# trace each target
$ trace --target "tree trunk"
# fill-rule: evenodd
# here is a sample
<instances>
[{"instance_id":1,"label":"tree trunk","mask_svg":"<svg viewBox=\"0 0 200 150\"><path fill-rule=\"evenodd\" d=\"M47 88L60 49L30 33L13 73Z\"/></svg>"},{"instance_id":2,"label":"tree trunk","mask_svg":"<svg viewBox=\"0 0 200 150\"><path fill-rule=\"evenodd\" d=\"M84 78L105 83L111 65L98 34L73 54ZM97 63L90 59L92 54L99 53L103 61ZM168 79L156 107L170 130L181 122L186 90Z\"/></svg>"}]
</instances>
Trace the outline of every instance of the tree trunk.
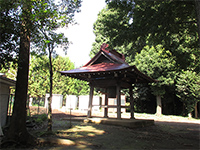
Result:
<instances>
[{"instance_id":1,"label":"tree trunk","mask_svg":"<svg viewBox=\"0 0 200 150\"><path fill-rule=\"evenodd\" d=\"M188 113L188 118L192 118L192 113L190 113L192 112Z\"/></svg>"},{"instance_id":2,"label":"tree trunk","mask_svg":"<svg viewBox=\"0 0 200 150\"><path fill-rule=\"evenodd\" d=\"M0 137L4 135L3 134L1 124L1 116L0 118ZM0 100L0 107L1 109L1 105L2 105ZM0 109L0 111L1 111L1 110Z\"/></svg>"},{"instance_id":3,"label":"tree trunk","mask_svg":"<svg viewBox=\"0 0 200 150\"><path fill-rule=\"evenodd\" d=\"M24 1L23 0L22 15L22 22L20 36L20 46L19 53L18 68L16 86L15 94L15 98L12 117L9 129L6 135L5 140L6 141L14 141L18 143L26 145L33 144L35 140L34 139L28 132L26 128L26 118L27 112L26 107L27 97L28 83L29 63L30 43L30 27L31 21L29 20L30 18L30 13L31 7L30 2Z\"/></svg>"},{"instance_id":4,"label":"tree trunk","mask_svg":"<svg viewBox=\"0 0 200 150\"><path fill-rule=\"evenodd\" d=\"M199 48L200 46L200 1L199 0L195 0L195 5L197 17L197 22L198 30L199 44Z\"/></svg>"},{"instance_id":5,"label":"tree trunk","mask_svg":"<svg viewBox=\"0 0 200 150\"><path fill-rule=\"evenodd\" d=\"M1 118L0 120L0 137L4 135L3 134L1 124Z\"/></svg>"},{"instance_id":6,"label":"tree trunk","mask_svg":"<svg viewBox=\"0 0 200 150\"><path fill-rule=\"evenodd\" d=\"M198 103L198 101L195 106L195 117L197 120L198 116L198 106L197 108Z\"/></svg>"},{"instance_id":7,"label":"tree trunk","mask_svg":"<svg viewBox=\"0 0 200 150\"><path fill-rule=\"evenodd\" d=\"M162 114L162 107L161 96L157 96L156 98L157 100L157 104L156 115L161 116Z\"/></svg>"},{"instance_id":8,"label":"tree trunk","mask_svg":"<svg viewBox=\"0 0 200 150\"><path fill-rule=\"evenodd\" d=\"M48 129L46 130L51 131L52 131L52 110L51 106L52 100L52 92L53 82L53 78L52 63L51 51L52 53L51 49L50 45L51 46L49 42L48 46L49 50L49 66L50 80L50 97L48 99Z\"/></svg>"},{"instance_id":9,"label":"tree trunk","mask_svg":"<svg viewBox=\"0 0 200 150\"><path fill-rule=\"evenodd\" d=\"M39 109L40 105L39 107L40 103L40 96L38 96L38 111L37 111L39 115Z\"/></svg>"}]
</instances>

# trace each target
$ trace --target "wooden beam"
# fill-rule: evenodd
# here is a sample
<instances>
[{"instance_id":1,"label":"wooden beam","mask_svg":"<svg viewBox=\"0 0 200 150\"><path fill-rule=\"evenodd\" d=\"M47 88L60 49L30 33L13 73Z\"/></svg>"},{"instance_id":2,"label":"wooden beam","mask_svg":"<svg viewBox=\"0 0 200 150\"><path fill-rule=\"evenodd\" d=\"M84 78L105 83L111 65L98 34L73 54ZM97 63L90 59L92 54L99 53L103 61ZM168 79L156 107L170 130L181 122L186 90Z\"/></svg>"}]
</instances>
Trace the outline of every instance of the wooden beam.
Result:
<instances>
[{"instance_id":1,"label":"wooden beam","mask_svg":"<svg viewBox=\"0 0 200 150\"><path fill-rule=\"evenodd\" d=\"M104 88L109 87L115 85L117 81L114 79L101 79L97 80L90 80L90 84L91 82L95 87Z\"/></svg>"}]
</instances>

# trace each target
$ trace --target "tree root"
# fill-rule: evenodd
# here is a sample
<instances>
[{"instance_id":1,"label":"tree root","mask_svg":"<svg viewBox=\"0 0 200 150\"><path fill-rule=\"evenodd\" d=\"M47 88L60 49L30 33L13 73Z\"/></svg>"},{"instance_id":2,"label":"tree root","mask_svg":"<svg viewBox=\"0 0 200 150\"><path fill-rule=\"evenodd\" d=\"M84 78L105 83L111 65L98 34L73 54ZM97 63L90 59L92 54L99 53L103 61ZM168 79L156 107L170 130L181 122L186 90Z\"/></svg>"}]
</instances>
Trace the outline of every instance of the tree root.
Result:
<instances>
[{"instance_id":1,"label":"tree root","mask_svg":"<svg viewBox=\"0 0 200 150\"><path fill-rule=\"evenodd\" d=\"M0 146L0 148L23 148L32 147L38 144L38 139L30 134L29 133L26 137L27 140L26 141L22 141L22 140L19 136L18 138L16 137L10 138L5 136L2 140Z\"/></svg>"},{"instance_id":2,"label":"tree root","mask_svg":"<svg viewBox=\"0 0 200 150\"><path fill-rule=\"evenodd\" d=\"M3 140L0 145L0 148L13 148L20 147L20 143L14 140Z\"/></svg>"}]
</instances>

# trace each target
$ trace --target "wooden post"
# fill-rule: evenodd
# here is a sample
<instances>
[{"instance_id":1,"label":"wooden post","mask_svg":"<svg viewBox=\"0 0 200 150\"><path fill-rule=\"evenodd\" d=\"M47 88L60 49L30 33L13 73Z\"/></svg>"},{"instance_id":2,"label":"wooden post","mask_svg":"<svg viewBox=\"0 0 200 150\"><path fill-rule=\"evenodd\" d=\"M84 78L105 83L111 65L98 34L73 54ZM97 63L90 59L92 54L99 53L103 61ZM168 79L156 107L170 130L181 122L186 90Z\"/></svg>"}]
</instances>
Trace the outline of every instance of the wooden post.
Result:
<instances>
[{"instance_id":1,"label":"wooden post","mask_svg":"<svg viewBox=\"0 0 200 150\"><path fill-rule=\"evenodd\" d=\"M117 119L121 119L121 90L120 85L118 82L116 90L117 104Z\"/></svg>"},{"instance_id":2,"label":"wooden post","mask_svg":"<svg viewBox=\"0 0 200 150\"><path fill-rule=\"evenodd\" d=\"M134 114L134 103L133 94L133 90L132 85L129 89L130 101L130 107L131 115L130 119L135 119Z\"/></svg>"},{"instance_id":3,"label":"wooden post","mask_svg":"<svg viewBox=\"0 0 200 150\"><path fill-rule=\"evenodd\" d=\"M104 118L108 118L108 108L106 106L104 109ZM108 97L107 90L106 88L105 99L105 105L108 105Z\"/></svg>"},{"instance_id":4,"label":"wooden post","mask_svg":"<svg viewBox=\"0 0 200 150\"><path fill-rule=\"evenodd\" d=\"M92 114L92 104L93 98L94 86L90 85L90 92L89 99L88 112L87 117L90 118L91 118Z\"/></svg>"}]
</instances>

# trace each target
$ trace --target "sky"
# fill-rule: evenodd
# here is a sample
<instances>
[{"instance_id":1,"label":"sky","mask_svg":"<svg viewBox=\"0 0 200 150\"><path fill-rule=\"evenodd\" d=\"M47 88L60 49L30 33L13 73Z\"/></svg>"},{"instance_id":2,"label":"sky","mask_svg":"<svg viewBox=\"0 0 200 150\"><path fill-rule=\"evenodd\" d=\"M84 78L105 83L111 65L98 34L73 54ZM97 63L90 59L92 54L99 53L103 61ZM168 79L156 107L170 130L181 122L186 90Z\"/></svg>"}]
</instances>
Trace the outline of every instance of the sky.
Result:
<instances>
[{"instance_id":1,"label":"sky","mask_svg":"<svg viewBox=\"0 0 200 150\"><path fill-rule=\"evenodd\" d=\"M89 54L92 47L92 44L95 40L95 36L93 32L93 25L97 18L98 13L106 6L105 0L83 0L81 8L81 12L75 14L75 21L78 23L75 25L69 25L68 29L64 32L65 35L72 44L70 44L68 49L67 50L67 55L71 61L75 64L75 67L79 67L85 65L90 59ZM58 54L63 56L65 55L62 50L63 49L56 50Z\"/></svg>"}]
</instances>

